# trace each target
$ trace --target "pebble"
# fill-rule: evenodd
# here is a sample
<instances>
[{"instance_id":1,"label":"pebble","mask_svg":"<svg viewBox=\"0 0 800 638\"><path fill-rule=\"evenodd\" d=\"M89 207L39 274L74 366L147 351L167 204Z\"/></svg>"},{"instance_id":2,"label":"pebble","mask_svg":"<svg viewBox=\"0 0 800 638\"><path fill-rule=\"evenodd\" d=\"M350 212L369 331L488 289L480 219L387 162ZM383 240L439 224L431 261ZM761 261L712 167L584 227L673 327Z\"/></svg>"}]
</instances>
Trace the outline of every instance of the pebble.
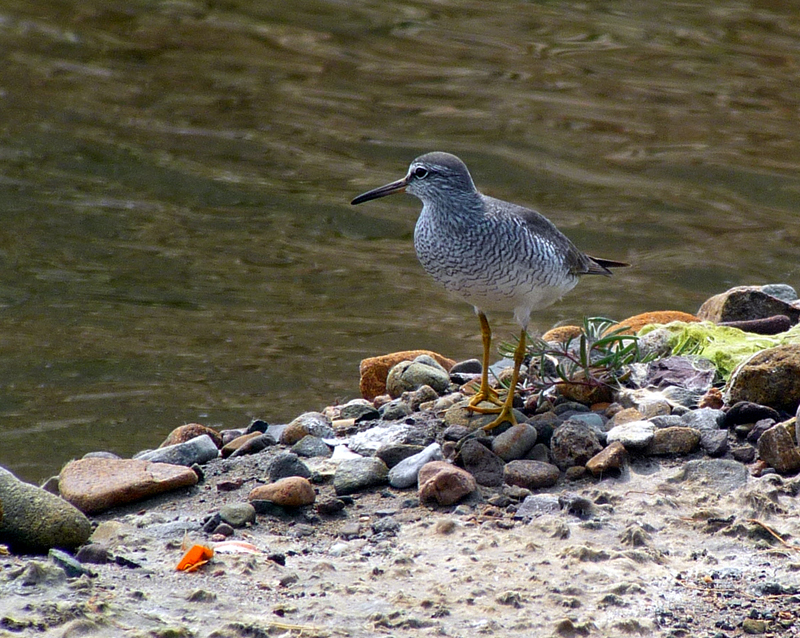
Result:
<instances>
[{"instance_id":1,"label":"pebble","mask_svg":"<svg viewBox=\"0 0 800 638\"><path fill-rule=\"evenodd\" d=\"M62 470L59 476L59 484L62 497L85 513L97 513L117 506L136 501L168 491L195 485L198 481L197 475L192 469L178 465L159 463L138 459L81 459L69 462Z\"/></svg>"},{"instance_id":2,"label":"pebble","mask_svg":"<svg viewBox=\"0 0 800 638\"><path fill-rule=\"evenodd\" d=\"M256 521L256 512L252 505L248 503L230 503L222 506L219 511L221 521L228 524L234 528L241 528Z\"/></svg>"},{"instance_id":3,"label":"pebble","mask_svg":"<svg viewBox=\"0 0 800 638\"><path fill-rule=\"evenodd\" d=\"M421 468L419 475L419 497L421 502L435 501L440 505L445 506L454 504L477 489L477 483L470 473L445 461L432 461Z\"/></svg>"},{"instance_id":4,"label":"pebble","mask_svg":"<svg viewBox=\"0 0 800 638\"><path fill-rule=\"evenodd\" d=\"M439 444L434 442L416 454L406 458L390 469L388 475L389 484L393 487L400 489L410 487L417 484L417 480L420 469L429 462L443 459L442 450Z\"/></svg>"},{"instance_id":5,"label":"pebble","mask_svg":"<svg viewBox=\"0 0 800 638\"><path fill-rule=\"evenodd\" d=\"M318 412L307 412L300 415L290 422L282 431L280 435L279 442L284 445L291 446L298 442L304 437L308 435L316 436L323 439L336 437L333 429L331 420L323 414Z\"/></svg>"},{"instance_id":6,"label":"pebble","mask_svg":"<svg viewBox=\"0 0 800 638\"><path fill-rule=\"evenodd\" d=\"M800 453L795 446L793 438L783 424L777 424L762 434L758 441L757 449L759 457L778 472L784 474L792 474L800 471Z\"/></svg>"},{"instance_id":7,"label":"pebble","mask_svg":"<svg viewBox=\"0 0 800 638\"><path fill-rule=\"evenodd\" d=\"M467 439L463 444L456 457L456 462L472 475L479 486L496 487L502 485L504 480L503 470L505 462L477 439Z\"/></svg>"},{"instance_id":8,"label":"pebble","mask_svg":"<svg viewBox=\"0 0 800 638\"><path fill-rule=\"evenodd\" d=\"M284 478L295 476L303 477L307 479L311 478L311 472L307 465L301 461L297 455L291 452L283 452L274 457L269 466L268 471L268 475L271 482L274 482Z\"/></svg>"},{"instance_id":9,"label":"pebble","mask_svg":"<svg viewBox=\"0 0 800 638\"><path fill-rule=\"evenodd\" d=\"M645 389L633 389L623 388L616 393L614 400L626 408L636 408L642 415L646 419L653 416L670 414L671 410L670 403L661 392Z\"/></svg>"},{"instance_id":10,"label":"pebble","mask_svg":"<svg viewBox=\"0 0 800 638\"><path fill-rule=\"evenodd\" d=\"M529 519L537 518L544 514L559 514L561 510L561 506L558 497L548 494L534 494L526 497L519 506L514 514L514 518Z\"/></svg>"},{"instance_id":11,"label":"pebble","mask_svg":"<svg viewBox=\"0 0 800 638\"><path fill-rule=\"evenodd\" d=\"M308 434L292 446L291 452L299 456L308 457L330 457L332 453L331 449L320 437Z\"/></svg>"},{"instance_id":12,"label":"pebble","mask_svg":"<svg viewBox=\"0 0 800 638\"><path fill-rule=\"evenodd\" d=\"M386 393L386 382L389 370L401 361L410 361L421 355L428 355L438 362L446 370L450 370L456 362L432 351L424 350L414 350L397 352L381 356L368 358L361 361L359 366L360 380L359 384L362 397L370 401L381 395Z\"/></svg>"},{"instance_id":13,"label":"pebble","mask_svg":"<svg viewBox=\"0 0 800 638\"><path fill-rule=\"evenodd\" d=\"M512 427L498 435L492 441L492 451L498 456L505 461L509 461L523 458L537 442L537 430L532 426L526 423L521 423Z\"/></svg>"},{"instance_id":14,"label":"pebble","mask_svg":"<svg viewBox=\"0 0 800 638\"><path fill-rule=\"evenodd\" d=\"M717 457L724 456L727 452L729 448L728 433L727 429L721 429L717 430L701 430L700 445L710 457Z\"/></svg>"},{"instance_id":15,"label":"pebble","mask_svg":"<svg viewBox=\"0 0 800 638\"><path fill-rule=\"evenodd\" d=\"M111 560L109 550L104 544L98 543L90 542L80 547L76 555L76 559L81 563L100 564L106 564Z\"/></svg>"},{"instance_id":16,"label":"pebble","mask_svg":"<svg viewBox=\"0 0 800 638\"><path fill-rule=\"evenodd\" d=\"M617 426L632 422L645 420L641 412L635 408L623 408L615 413L608 422L609 430ZM656 417L660 419L665 417Z\"/></svg>"},{"instance_id":17,"label":"pebble","mask_svg":"<svg viewBox=\"0 0 800 638\"><path fill-rule=\"evenodd\" d=\"M428 385L423 385L416 390L405 392L401 395L401 400L406 403L410 407L412 411L418 411L421 405L427 403L435 401L439 399L439 393L433 388Z\"/></svg>"},{"instance_id":18,"label":"pebble","mask_svg":"<svg viewBox=\"0 0 800 638\"><path fill-rule=\"evenodd\" d=\"M700 442L701 436L701 432L697 429L686 427L668 427L655 430L653 438L644 450L645 454L653 456L661 456L681 454L689 454L697 448Z\"/></svg>"},{"instance_id":19,"label":"pebble","mask_svg":"<svg viewBox=\"0 0 800 638\"><path fill-rule=\"evenodd\" d=\"M800 400L800 344L787 344L760 351L741 364L732 374L725 391L726 403L735 403L741 401L747 401L771 407L778 411L794 414Z\"/></svg>"},{"instance_id":20,"label":"pebble","mask_svg":"<svg viewBox=\"0 0 800 638\"><path fill-rule=\"evenodd\" d=\"M316 499L316 492L308 479L298 476L283 478L271 483L254 488L247 497L251 501L268 501L282 507L295 508L313 504Z\"/></svg>"},{"instance_id":21,"label":"pebble","mask_svg":"<svg viewBox=\"0 0 800 638\"><path fill-rule=\"evenodd\" d=\"M582 423L567 421L556 428L553 433L550 445L551 453L554 462L561 470L565 470L569 467L577 465L583 465L596 454L601 451L603 447L600 443L596 434L591 428Z\"/></svg>"},{"instance_id":22,"label":"pebble","mask_svg":"<svg viewBox=\"0 0 800 638\"><path fill-rule=\"evenodd\" d=\"M748 401L739 401L730 407L728 411L723 414L720 427L731 429L740 424L750 424L755 423L763 419L772 419L776 422L781 420L778 412L773 408Z\"/></svg>"},{"instance_id":23,"label":"pebble","mask_svg":"<svg viewBox=\"0 0 800 638\"><path fill-rule=\"evenodd\" d=\"M380 459L373 457L361 457L352 459L346 459L340 462L335 472L333 481L335 493L339 495L351 494L369 488L387 483L389 469Z\"/></svg>"},{"instance_id":24,"label":"pebble","mask_svg":"<svg viewBox=\"0 0 800 638\"><path fill-rule=\"evenodd\" d=\"M715 430L719 428L724 421L725 413L721 410L710 408L699 408L699 409L688 411L681 418L683 426L693 428L701 431L706 430Z\"/></svg>"},{"instance_id":25,"label":"pebble","mask_svg":"<svg viewBox=\"0 0 800 638\"><path fill-rule=\"evenodd\" d=\"M504 468L504 479L505 483L525 488L530 490L534 490L555 485L559 479L560 473L559 468L548 463L543 463L539 461L523 460L514 460L506 464Z\"/></svg>"},{"instance_id":26,"label":"pebble","mask_svg":"<svg viewBox=\"0 0 800 638\"><path fill-rule=\"evenodd\" d=\"M217 446L209 435L204 434L188 441L138 454L134 458L138 460L184 466L188 467L194 464L203 464L218 457L220 453Z\"/></svg>"},{"instance_id":27,"label":"pebble","mask_svg":"<svg viewBox=\"0 0 800 638\"><path fill-rule=\"evenodd\" d=\"M425 447L420 445L408 444L391 444L391 443L381 447L377 450L375 455L383 461L390 469L405 459L421 452Z\"/></svg>"},{"instance_id":28,"label":"pebble","mask_svg":"<svg viewBox=\"0 0 800 638\"><path fill-rule=\"evenodd\" d=\"M390 421L399 420L411 414L413 410L410 404L402 398L396 398L382 405L378 411L379 417L386 421Z\"/></svg>"},{"instance_id":29,"label":"pebble","mask_svg":"<svg viewBox=\"0 0 800 638\"><path fill-rule=\"evenodd\" d=\"M241 438L246 438L229 456L229 458L237 458L243 456L260 453L265 449L277 444L277 442L274 436L270 432L264 433L254 432ZM223 453L226 448L223 448Z\"/></svg>"},{"instance_id":30,"label":"pebble","mask_svg":"<svg viewBox=\"0 0 800 638\"><path fill-rule=\"evenodd\" d=\"M627 455L627 450L621 441L615 441L607 445L604 449L589 460L586 464L586 468L595 476L600 477L612 473L619 473L623 468Z\"/></svg>"},{"instance_id":31,"label":"pebble","mask_svg":"<svg viewBox=\"0 0 800 638\"><path fill-rule=\"evenodd\" d=\"M386 387L388 394L393 398L397 398L406 392L416 390L425 385L429 386L439 394L444 393L450 385L450 379L448 371L429 355L420 355L412 361L401 361L391 368L387 376Z\"/></svg>"},{"instance_id":32,"label":"pebble","mask_svg":"<svg viewBox=\"0 0 800 638\"><path fill-rule=\"evenodd\" d=\"M212 428L196 423L190 423L178 427L173 430L159 447L162 448L181 443L187 442L197 437L205 434L211 438L217 448L221 448L223 445L222 438L218 432Z\"/></svg>"},{"instance_id":33,"label":"pebble","mask_svg":"<svg viewBox=\"0 0 800 638\"><path fill-rule=\"evenodd\" d=\"M606 433L606 438L608 443L619 442L628 450L641 450L647 447L654 438L656 429L654 425L648 421L632 421L614 427Z\"/></svg>"}]
</instances>

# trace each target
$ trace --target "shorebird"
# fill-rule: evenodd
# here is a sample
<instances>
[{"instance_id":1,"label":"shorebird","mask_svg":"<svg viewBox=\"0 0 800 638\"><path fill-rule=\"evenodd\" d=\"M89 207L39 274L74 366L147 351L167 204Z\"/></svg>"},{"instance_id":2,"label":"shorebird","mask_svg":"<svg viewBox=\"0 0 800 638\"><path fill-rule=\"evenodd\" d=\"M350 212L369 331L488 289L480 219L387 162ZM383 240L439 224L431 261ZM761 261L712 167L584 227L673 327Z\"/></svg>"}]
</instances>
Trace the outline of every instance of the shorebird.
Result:
<instances>
[{"instance_id":1,"label":"shorebird","mask_svg":"<svg viewBox=\"0 0 800 638\"><path fill-rule=\"evenodd\" d=\"M420 199L424 205L415 226L414 243L417 256L425 271L447 290L472 305L480 321L483 349L481 380L480 387L467 406L471 411L499 415L483 428L486 432L505 422L516 424L513 408L513 399L525 353L527 329L532 312L549 306L575 287L581 275L590 274L610 276L610 268L628 266L623 262L590 257L582 252L546 218L534 210L484 195L477 190L467 167L457 156L443 152L431 152L416 158L411 164L405 177L357 196L351 201L353 205L400 192L406 192ZM513 373L505 400L490 386L488 378L491 331L485 311L510 311L522 329L514 355Z\"/></svg>"}]
</instances>

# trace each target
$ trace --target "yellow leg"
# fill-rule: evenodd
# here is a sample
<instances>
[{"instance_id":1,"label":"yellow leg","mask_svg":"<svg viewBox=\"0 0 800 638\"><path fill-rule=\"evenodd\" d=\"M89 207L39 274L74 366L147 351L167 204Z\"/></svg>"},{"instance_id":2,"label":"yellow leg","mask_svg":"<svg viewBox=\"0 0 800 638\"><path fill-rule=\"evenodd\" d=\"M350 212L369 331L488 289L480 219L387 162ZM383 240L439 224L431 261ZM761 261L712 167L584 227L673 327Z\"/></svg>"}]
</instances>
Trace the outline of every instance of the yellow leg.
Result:
<instances>
[{"instance_id":1,"label":"yellow leg","mask_svg":"<svg viewBox=\"0 0 800 638\"><path fill-rule=\"evenodd\" d=\"M480 387L477 393L473 396L468 405L468 409L481 413L492 413L498 410L494 408L481 408L477 407L479 403L486 401L490 402L497 406L502 405L498 394L489 384L488 377L491 340L491 331L488 320L483 312L478 311L478 317L480 322L481 328L483 347L483 355L481 379Z\"/></svg>"},{"instance_id":2,"label":"yellow leg","mask_svg":"<svg viewBox=\"0 0 800 638\"><path fill-rule=\"evenodd\" d=\"M505 422L508 422L515 426L517 423L513 413L513 401L518 380L520 368L525 355L526 332L524 328L521 332L519 342L514 355L514 364L512 378L506 398L500 409L499 413L496 419L481 428L485 431L491 430Z\"/></svg>"}]
</instances>

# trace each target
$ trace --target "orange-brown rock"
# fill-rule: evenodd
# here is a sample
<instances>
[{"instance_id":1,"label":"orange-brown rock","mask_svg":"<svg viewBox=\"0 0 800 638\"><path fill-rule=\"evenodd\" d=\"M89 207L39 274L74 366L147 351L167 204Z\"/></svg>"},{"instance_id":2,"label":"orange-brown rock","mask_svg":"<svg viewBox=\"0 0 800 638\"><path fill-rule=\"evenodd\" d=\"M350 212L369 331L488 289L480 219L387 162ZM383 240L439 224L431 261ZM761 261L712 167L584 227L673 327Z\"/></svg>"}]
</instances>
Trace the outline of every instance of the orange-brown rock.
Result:
<instances>
[{"instance_id":1,"label":"orange-brown rock","mask_svg":"<svg viewBox=\"0 0 800 638\"><path fill-rule=\"evenodd\" d=\"M613 332L624 329L620 334L637 334L642 327L651 324L667 324L675 321L679 321L688 323L702 321L697 316L687 313L679 311L656 311L644 313L630 317L610 327L606 332Z\"/></svg>"},{"instance_id":2,"label":"orange-brown rock","mask_svg":"<svg viewBox=\"0 0 800 638\"><path fill-rule=\"evenodd\" d=\"M368 358L361 361L359 368L360 376L360 390L363 398L371 401L376 397L386 393L386 381L389 371L393 366L402 361L411 361L421 355L428 355L433 358L448 371L456 362L432 351L424 350L412 350L397 352L380 356Z\"/></svg>"},{"instance_id":3,"label":"orange-brown rock","mask_svg":"<svg viewBox=\"0 0 800 638\"><path fill-rule=\"evenodd\" d=\"M581 327L572 325L566 325L553 328L542 335L543 341L565 343L571 339L579 337L582 331Z\"/></svg>"},{"instance_id":4,"label":"orange-brown rock","mask_svg":"<svg viewBox=\"0 0 800 638\"><path fill-rule=\"evenodd\" d=\"M478 488L474 477L468 472L445 461L432 461L423 466L418 474L419 494L420 500L424 502L434 500L440 505L452 505Z\"/></svg>"},{"instance_id":5,"label":"orange-brown rock","mask_svg":"<svg viewBox=\"0 0 800 638\"><path fill-rule=\"evenodd\" d=\"M316 494L312 485L306 478L295 476L281 479L272 483L256 487L249 493L249 501L265 500L284 507L298 507L313 504L316 498Z\"/></svg>"},{"instance_id":6,"label":"orange-brown rock","mask_svg":"<svg viewBox=\"0 0 800 638\"><path fill-rule=\"evenodd\" d=\"M173 430L159 447L165 447L185 442L204 434L209 436L219 449L223 446L222 438L216 430L198 423L190 423L178 427Z\"/></svg>"},{"instance_id":7,"label":"orange-brown rock","mask_svg":"<svg viewBox=\"0 0 800 638\"><path fill-rule=\"evenodd\" d=\"M197 474L188 467L163 463L155 463L142 460L128 459L86 458L72 461L63 468L59 476L59 489L62 497L83 512L88 514L100 512L117 506L136 501L167 491L196 484L198 480Z\"/></svg>"}]
</instances>

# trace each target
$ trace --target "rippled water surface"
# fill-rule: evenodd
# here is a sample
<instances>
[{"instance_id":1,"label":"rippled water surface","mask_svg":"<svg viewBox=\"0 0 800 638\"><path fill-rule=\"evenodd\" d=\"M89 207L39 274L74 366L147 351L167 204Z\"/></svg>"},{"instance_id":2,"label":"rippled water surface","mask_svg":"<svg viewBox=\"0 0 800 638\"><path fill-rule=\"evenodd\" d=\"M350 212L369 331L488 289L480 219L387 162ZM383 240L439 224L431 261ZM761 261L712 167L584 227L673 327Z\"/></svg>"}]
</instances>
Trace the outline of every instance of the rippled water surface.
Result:
<instances>
[{"instance_id":1,"label":"rippled water surface","mask_svg":"<svg viewBox=\"0 0 800 638\"><path fill-rule=\"evenodd\" d=\"M220 427L245 426L253 416L283 423L300 412L357 396L359 359L405 348L430 348L460 360L480 352L477 322L467 304L449 298L420 270L411 243L419 202L402 195L351 208L353 195L402 176L411 158L433 149L460 154L483 192L541 209L587 252L636 264L612 279L587 279L562 302L533 316L538 330L593 314L621 318L637 312L670 308L693 312L704 299L733 285L772 282L800 285L797 266L800 144L800 18L791 3L765 2L354 2L24 1L4 1L0 12L0 464L35 482L57 471L66 460L99 448L127 455L158 444L173 427L193 420ZM496 317L496 333L503 338L514 330L510 317Z\"/></svg>"}]
</instances>

